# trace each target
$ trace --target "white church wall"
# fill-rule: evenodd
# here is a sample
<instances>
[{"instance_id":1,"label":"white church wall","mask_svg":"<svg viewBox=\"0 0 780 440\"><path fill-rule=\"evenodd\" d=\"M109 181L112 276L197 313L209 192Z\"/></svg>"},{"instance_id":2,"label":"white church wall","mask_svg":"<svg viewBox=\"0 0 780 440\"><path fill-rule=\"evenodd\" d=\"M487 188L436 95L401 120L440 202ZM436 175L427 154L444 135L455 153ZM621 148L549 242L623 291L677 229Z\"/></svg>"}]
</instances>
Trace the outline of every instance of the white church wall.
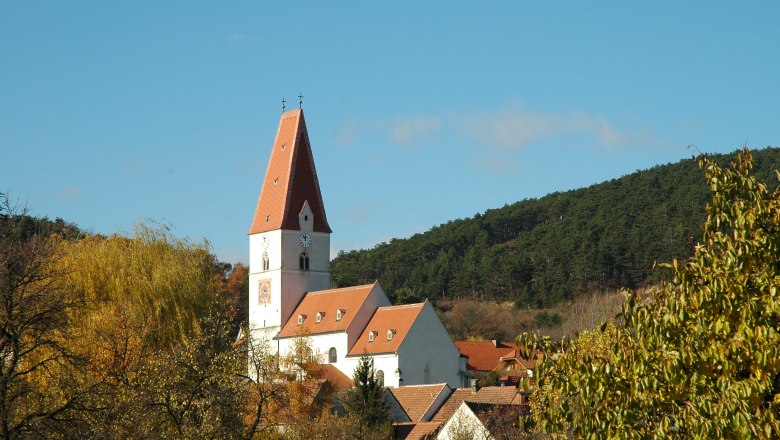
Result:
<instances>
[{"instance_id":1,"label":"white church wall","mask_svg":"<svg viewBox=\"0 0 780 440\"><path fill-rule=\"evenodd\" d=\"M395 353L389 353L385 354L375 354L370 356L374 361L374 367L377 372L382 371L384 378L384 386L389 387L398 387L398 379L395 373L399 366L398 357ZM351 378L353 373L359 362L361 356L352 355L347 358L347 369L351 372L349 373L344 372Z\"/></svg>"},{"instance_id":2,"label":"white church wall","mask_svg":"<svg viewBox=\"0 0 780 440\"><path fill-rule=\"evenodd\" d=\"M308 335L303 337L308 339L313 351L318 357L317 359L320 364L330 364L329 359L329 352L330 348L336 348L337 356L337 362L332 364L351 379L353 371L350 368L350 363L345 359L347 352L347 334L344 332L333 332L329 333ZM297 337L279 338L279 352L283 356L287 355L295 346Z\"/></svg>"},{"instance_id":3,"label":"white church wall","mask_svg":"<svg viewBox=\"0 0 780 440\"><path fill-rule=\"evenodd\" d=\"M447 383L451 388L463 387L463 375L460 371L460 354L429 302L422 309L398 350L398 356L404 385Z\"/></svg>"}]
</instances>

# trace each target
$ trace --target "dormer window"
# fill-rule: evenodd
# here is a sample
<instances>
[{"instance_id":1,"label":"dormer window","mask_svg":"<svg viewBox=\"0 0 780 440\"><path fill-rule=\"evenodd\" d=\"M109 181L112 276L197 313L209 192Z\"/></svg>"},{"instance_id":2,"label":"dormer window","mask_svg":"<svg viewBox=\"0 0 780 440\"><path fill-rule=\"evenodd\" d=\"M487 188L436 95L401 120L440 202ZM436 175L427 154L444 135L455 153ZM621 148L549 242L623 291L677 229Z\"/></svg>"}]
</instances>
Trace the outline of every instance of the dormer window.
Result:
<instances>
[{"instance_id":1,"label":"dormer window","mask_svg":"<svg viewBox=\"0 0 780 440\"><path fill-rule=\"evenodd\" d=\"M342 309L338 309L336 313L336 321L340 321L342 318L345 312L346 311Z\"/></svg>"},{"instance_id":2,"label":"dormer window","mask_svg":"<svg viewBox=\"0 0 780 440\"><path fill-rule=\"evenodd\" d=\"M266 222L269 222L270 220L270 215L267 215L266 218Z\"/></svg>"},{"instance_id":3,"label":"dormer window","mask_svg":"<svg viewBox=\"0 0 780 440\"><path fill-rule=\"evenodd\" d=\"M274 179L273 182L274 185L278 184L278 177Z\"/></svg>"},{"instance_id":4,"label":"dormer window","mask_svg":"<svg viewBox=\"0 0 780 440\"><path fill-rule=\"evenodd\" d=\"M284 144L281 145L281 150L284 151L286 147L286 145Z\"/></svg>"},{"instance_id":5,"label":"dormer window","mask_svg":"<svg viewBox=\"0 0 780 440\"><path fill-rule=\"evenodd\" d=\"M305 319L306 319L306 315L302 314L299 314L297 320L298 325L302 325Z\"/></svg>"},{"instance_id":6,"label":"dormer window","mask_svg":"<svg viewBox=\"0 0 780 440\"><path fill-rule=\"evenodd\" d=\"M394 329L389 329L387 332L387 341L391 341L393 337L396 332L396 330Z\"/></svg>"},{"instance_id":7,"label":"dormer window","mask_svg":"<svg viewBox=\"0 0 780 440\"><path fill-rule=\"evenodd\" d=\"M319 324L322 320L325 314L324 312L318 312L316 316L316 323Z\"/></svg>"},{"instance_id":8,"label":"dormer window","mask_svg":"<svg viewBox=\"0 0 780 440\"><path fill-rule=\"evenodd\" d=\"M368 335L368 337L369 343L373 343L377 334L377 332L375 331L370 331Z\"/></svg>"}]
</instances>

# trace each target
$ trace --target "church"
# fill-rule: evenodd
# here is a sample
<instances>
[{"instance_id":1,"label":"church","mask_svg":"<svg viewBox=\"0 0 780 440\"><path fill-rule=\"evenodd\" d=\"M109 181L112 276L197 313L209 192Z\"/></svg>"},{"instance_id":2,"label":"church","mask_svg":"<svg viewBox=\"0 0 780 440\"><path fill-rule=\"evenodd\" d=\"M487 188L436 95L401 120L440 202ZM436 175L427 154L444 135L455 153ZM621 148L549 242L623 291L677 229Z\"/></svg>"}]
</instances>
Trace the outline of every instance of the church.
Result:
<instances>
[{"instance_id":1,"label":"church","mask_svg":"<svg viewBox=\"0 0 780 440\"><path fill-rule=\"evenodd\" d=\"M249 233L250 266L249 283L249 325L251 337L279 356L288 354L299 337L307 337L320 362L331 365L351 378L362 354L373 358L378 377L388 386L446 383L451 387L465 387L467 379L465 362L430 303L392 305L378 281L371 284L340 288L332 288L330 266L330 227L327 219L303 112L297 109L282 114Z\"/></svg>"}]
</instances>

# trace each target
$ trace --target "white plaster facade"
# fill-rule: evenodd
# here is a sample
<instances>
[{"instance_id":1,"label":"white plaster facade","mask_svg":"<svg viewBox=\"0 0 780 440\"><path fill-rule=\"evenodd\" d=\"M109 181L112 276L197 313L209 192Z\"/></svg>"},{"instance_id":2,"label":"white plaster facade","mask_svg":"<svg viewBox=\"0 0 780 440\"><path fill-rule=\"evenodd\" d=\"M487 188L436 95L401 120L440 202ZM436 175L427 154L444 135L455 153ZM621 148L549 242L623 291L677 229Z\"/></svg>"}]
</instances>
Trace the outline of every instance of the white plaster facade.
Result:
<instances>
[{"instance_id":1,"label":"white plaster facade","mask_svg":"<svg viewBox=\"0 0 780 440\"><path fill-rule=\"evenodd\" d=\"M430 303L426 302L418 317L415 321L397 352L399 361L398 367L402 373L403 383L407 385L418 384L425 384L446 383L453 388L467 386L465 369L461 370L460 354Z\"/></svg>"},{"instance_id":2,"label":"white plaster facade","mask_svg":"<svg viewBox=\"0 0 780 440\"><path fill-rule=\"evenodd\" d=\"M495 438L485 427L476 415L464 401L452 416L444 425L439 432L436 440L457 440L467 438L478 440L491 440Z\"/></svg>"}]
</instances>

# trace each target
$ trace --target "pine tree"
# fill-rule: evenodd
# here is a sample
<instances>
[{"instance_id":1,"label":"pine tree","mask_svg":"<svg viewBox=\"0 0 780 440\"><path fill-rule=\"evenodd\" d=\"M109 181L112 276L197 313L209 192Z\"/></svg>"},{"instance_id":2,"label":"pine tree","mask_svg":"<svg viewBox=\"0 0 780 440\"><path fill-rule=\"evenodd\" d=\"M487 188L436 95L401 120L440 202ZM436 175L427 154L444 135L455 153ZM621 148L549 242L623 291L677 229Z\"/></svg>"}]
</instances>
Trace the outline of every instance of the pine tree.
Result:
<instances>
[{"instance_id":1,"label":"pine tree","mask_svg":"<svg viewBox=\"0 0 780 440\"><path fill-rule=\"evenodd\" d=\"M387 423L389 416L388 410L389 408L384 393L384 385L377 380L373 359L365 355L360 358L360 360L354 372L353 379L354 387L349 390L345 403L347 409L350 414L358 416L361 421L361 425L371 428Z\"/></svg>"}]
</instances>

